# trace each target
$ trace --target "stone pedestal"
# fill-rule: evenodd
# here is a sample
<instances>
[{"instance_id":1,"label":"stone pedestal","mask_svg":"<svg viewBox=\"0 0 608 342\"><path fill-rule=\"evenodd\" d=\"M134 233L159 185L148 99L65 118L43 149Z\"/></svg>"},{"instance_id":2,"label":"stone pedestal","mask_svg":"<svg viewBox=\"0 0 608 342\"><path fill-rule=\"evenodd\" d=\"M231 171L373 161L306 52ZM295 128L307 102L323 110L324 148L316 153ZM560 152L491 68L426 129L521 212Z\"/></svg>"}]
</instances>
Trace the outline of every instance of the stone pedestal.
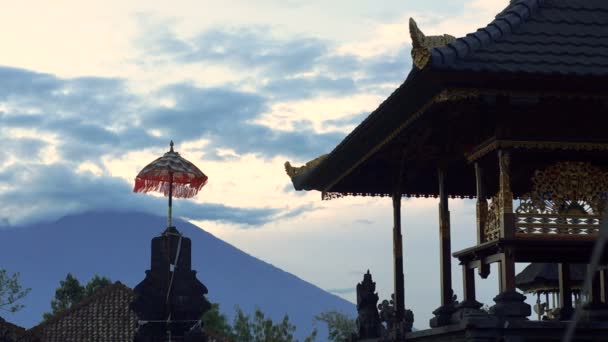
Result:
<instances>
[{"instance_id":1,"label":"stone pedestal","mask_svg":"<svg viewBox=\"0 0 608 342\"><path fill-rule=\"evenodd\" d=\"M452 322L460 322L465 319L469 317L474 317L485 316L489 315L485 311L481 310L483 304L474 300L470 301L465 301L461 302L456 305L456 310L452 316Z\"/></svg>"},{"instance_id":2,"label":"stone pedestal","mask_svg":"<svg viewBox=\"0 0 608 342\"><path fill-rule=\"evenodd\" d=\"M494 298L496 304L490 308L490 314L492 314L505 319L518 319L527 320L527 317L531 315L531 306L525 302L526 297L523 295L515 291L502 292Z\"/></svg>"},{"instance_id":3,"label":"stone pedestal","mask_svg":"<svg viewBox=\"0 0 608 342\"><path fill-rule=\"evenodd\" d=\"M430 321L430 327L435 328L448 325L453 324L452 316L457 310L456 304L452 304L441 306L433 311L434 316Z\"/></svg>"}]
</instances>

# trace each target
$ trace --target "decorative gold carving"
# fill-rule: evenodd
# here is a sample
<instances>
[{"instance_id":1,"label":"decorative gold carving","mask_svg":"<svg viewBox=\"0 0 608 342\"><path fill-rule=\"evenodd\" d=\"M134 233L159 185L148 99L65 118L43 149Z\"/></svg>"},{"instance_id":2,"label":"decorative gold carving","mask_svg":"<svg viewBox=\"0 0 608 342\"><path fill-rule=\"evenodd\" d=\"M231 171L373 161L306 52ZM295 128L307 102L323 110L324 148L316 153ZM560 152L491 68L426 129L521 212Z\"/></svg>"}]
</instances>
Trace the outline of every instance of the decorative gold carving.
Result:
<instances>
[{"instance_id":1,"label":"decorative gold carving","mask_svg":"<svg viewBox=\"0 0 608 342\"><path fill-rule=\"evenodd\" d=\"M484 241L490 241L497 240L500 236L500 214L499 195L497 194L492 197L488 206L487 207L486 223L484 231Z\"/></svg>"},{"instance_id":2,"label":"decorative gold carving","mask_svg":"<svg viewBox=\"0 0 608 342\"><path fill-rule=\"evenodd\" d=\"M499 176L500 188L499 193L500 211L501 215L507 213L513 213L513 208L512 204L513 200L513 195L511 191L510 180L510 166L511 160L509 152L500 150L499 153L499 170L500 174Z\"/></svg>"},{"instance_id":3,"label":"decorative gold carving","mask_svg":"<svg viewBox=\"0 0 608 342\"><path fill-rule=\"evenodd\" d=\"M478 231L482 233L478 240L479 243L487 241L486 236L486 229L488 225L488 204L486 198L482 199L478 198L477 200L476 207L477 213L476 211L477 219Z\"/></svg>"},{"instance_id":4,"label":"decorative gold carving","mask_svg":"<svg viewBox=\"0 0 608 342\"><path fill-rule=\"evenodd\" d=\"M589 163L581 162L559 162L541 171L537 170L532 178L532 191L522 196L516 209L516 234L536 234L585 235L594 234L598 231L602 213L607 204L608 196L608 172Z\"/></svg>"},{"instance_id":5,"label":"decorative gold carving","mask_svg":"<svg viewBox=\"0 0 608 342\"><path fill-rule=\"evenodd\" d=\"M298 175L302 174L302 173L315 167L327 158L328 154L326 154L318 157L308 162L303 166L299 167L293 167L290 163L289 161L285 162L285 168L286 172L290 178L293 178Z\"/></svg>"},{"instance_id":6,"label":"decorative gold carving","mask_svg":"<svg viewBox=\"0 0 608 342\"><path fill-rule=\"evenodd\" d=\"M413 18L410 18L409 22L410 34L412 42L412 52L411 52L414 63L414 65L420 69L423 69L428 63L431 55L430 50L437 47L442 47L455 40L455 37L446 34L438 36L426 36L418 27Z\"/></svg>"},{"instance_id":7,"label":"decorative gold carving","mask_svg":"<svg viewBox=\"0 0 608 342\"><path fill-rule=\"evenodd\" d=\"M348 195L349 194L344 193L334 192L322 192L322 200L329 200L342 198Z\"/></svg>"}]
</instances>

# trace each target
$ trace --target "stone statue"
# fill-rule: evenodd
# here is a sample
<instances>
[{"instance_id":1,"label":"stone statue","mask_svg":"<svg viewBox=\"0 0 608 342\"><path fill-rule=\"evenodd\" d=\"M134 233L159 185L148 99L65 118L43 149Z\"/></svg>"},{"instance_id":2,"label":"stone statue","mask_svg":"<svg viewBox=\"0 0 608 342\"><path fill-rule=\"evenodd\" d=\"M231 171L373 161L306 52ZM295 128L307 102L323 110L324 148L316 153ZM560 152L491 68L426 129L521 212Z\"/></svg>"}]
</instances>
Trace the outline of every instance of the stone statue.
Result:
<instances>
[{"instance_id":1,"label":"stone statue","mask_svg":"<svg viewBox=\"0 0 608 342\"><path fill-rule=\"evenodd\" d=\"M377 303L379 298L375 290L377 285L372 280L372 276L368 270L364 277L363 281L357 285L357 304L358 316L356 321L357 325L358 338L362 340L372 338L377 338L381 336L382 328L377 308Z\"/></svg>"},{"instance_id":2,"label":"stone statue","mask_svg":"<svg viewBox=\"0 0 608 342\"><path fill-rule=\"evenodd\" d=\"M398 322L396 317L396 313L394 303L395 295L391 293L391 301L383 300L381 304L378 305L378 309L380 310L380 321L386 324L386 328L383 332L383 338L389 338L390 333L395 333L396 331L407 332L411 332L413 327L414 315L412 311L406 309L404 313L404 317L402 322Z\"/></svg>"}]
</instances>

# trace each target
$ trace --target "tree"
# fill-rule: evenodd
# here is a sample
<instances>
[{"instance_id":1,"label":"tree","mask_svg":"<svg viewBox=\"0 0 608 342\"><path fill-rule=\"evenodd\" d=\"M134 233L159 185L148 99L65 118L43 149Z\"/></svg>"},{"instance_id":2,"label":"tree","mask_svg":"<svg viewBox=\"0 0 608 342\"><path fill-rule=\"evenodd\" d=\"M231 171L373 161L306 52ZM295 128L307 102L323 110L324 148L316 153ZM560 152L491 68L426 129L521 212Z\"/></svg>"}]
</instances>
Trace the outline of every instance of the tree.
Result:
<instances>
[{"instance_id":1,"label":"tree","mask_svg":"<svg viewBox=\"0 0 608 342\"><path fill-rule=\"evenodd\" d=\"M102 277L96 274L89 281L84 288L84 296L85 298L91 295L101 288L112 284L111 280L105 277Z\"/></svg>"},{"instance_id":2,"label":"tree","mask_svg":"<svg viewBox=\"0 0 608 342\"><path fill-rule=\"evenodd\" d=\"M71 273L68 273L65 280L60 281L60 286L56 289L55 296L51 303L52 312L43 314L44 321L58 313L65 310L78 303L85 298L91 295L99 289L111 283L110 279L96 275L84 286L81 285L78 279L74 277Z\"/></svg>"},{"instance_id":3,"label":"tree","mask_svg":"<svg viewBox=\"0 0 608 342\"><path fill-rule=\"evenodd\" d=\"M235 308L236 312L232 326L228 322L226 316L220 313L218 304L212 304L212 308L208 312L204 314L202 319L205 329L210 332L225 336L233 340L241 342L298 342L293 337L296 327L289 322L289 318L286 314L281 321L276 324L269 318L258 308L256 308L253 318L243 312L239 306ZM312 342L316 337L317 333L315 329L303 342Z\"/></svg>"},{"instance_id":4,"label":"tree","mask_svg":"<svg viewBox=\"0 0 608 342\"><path fill-rule=\"evenodd\" d=\"M257 307L255 311L253 320L247 315L237 306L237 313L235 317L234 327L234 338L240 342L296 342L293 336L296 327L290 323L288 315L284 316L280 323L274 324L271 318L266 318L264 313ZM312 342L316 337L317 333L316 328L303 342Z\"/></svg>"},{"instance_id":5,"label":"tree","mask_svg":"<svg viewBox=\"0 0 608 342\"><path fill-rule=\"evenodd\" d=\"M24 307L24 305L17 303L22 299L31 291L31 288L22 289L19 279L19 273L15 273L11 275L4 269L0 269L0 309L12 313L16 312Z\"/></svg>"},{"instance_id":6,"label":"tree","mask_svg":"<svg viewBox=\"0 0 608 342\"><path fill-rule=\"evenodd\" d=\"M344 341L349 339L353 333L356 333L356 324L355 320L342 313L335 311L327 311L315 316L315 320L325 322L327 325L329 334L328 339L331 341Z\"/></svg>"},{"instance_id":7,"label":"tree","mask_svg":"<svg viewBox=\"0 0 608 342\"><path fill-rule=\"evenodd\" d=\"M228 322L226 316L221 313L219 308L219 304L213 303L208 311L203 315L202 319L204 328L208 331L227 337L232 336L232 328Z\"/></svg>"}]
</instances>

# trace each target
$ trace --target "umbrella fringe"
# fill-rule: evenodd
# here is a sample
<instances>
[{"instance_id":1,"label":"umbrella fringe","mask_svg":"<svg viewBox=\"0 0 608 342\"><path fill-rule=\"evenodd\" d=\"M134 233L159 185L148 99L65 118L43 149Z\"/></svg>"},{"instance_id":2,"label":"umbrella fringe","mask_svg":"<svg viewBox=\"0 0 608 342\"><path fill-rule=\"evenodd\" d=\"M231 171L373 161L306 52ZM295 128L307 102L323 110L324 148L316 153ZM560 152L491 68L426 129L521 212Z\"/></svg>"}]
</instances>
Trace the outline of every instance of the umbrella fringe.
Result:
<instances>
[{"instance_id":1,"label":"umbrella fringe","mask_svg":"<svg viewBox=\"0 0 608 342\"><path fill-rule=\"evenodd\" d=\"M138 192L145 193L153 191L164 193L164 196L169 196L170 182L165 180L147 179L143 179L138 177L135 181L134 192ZM196 182L186 183L179 183L173 182L172 191L172 196L175 198L190 198L195 196L207 182L206 178L205 180Z\"/></svg>"}]
</instances>

